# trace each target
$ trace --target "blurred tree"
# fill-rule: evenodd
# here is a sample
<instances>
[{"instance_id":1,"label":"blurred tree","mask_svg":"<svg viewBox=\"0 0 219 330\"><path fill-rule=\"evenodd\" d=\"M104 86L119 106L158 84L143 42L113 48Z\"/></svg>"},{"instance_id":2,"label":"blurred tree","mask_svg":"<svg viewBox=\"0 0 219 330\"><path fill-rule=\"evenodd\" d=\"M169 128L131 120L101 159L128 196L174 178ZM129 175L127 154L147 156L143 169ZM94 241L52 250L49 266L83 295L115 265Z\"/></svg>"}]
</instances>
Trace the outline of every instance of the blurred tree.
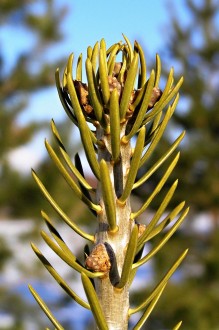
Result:
<instances>
[{"instance_id":1,"label":"blurred tree","mask_svg":"<svg viewBox=\"0 0 219 330\"><path fill-rule=\"evenodd\" d=\"M179 14L177 16L177 6L167 1L170 18L170 23L166 28L168 35L162 57L166 58L166 63L175 62L174 67L176 74L176 81L183 74L185 79L182 88L181 94L181 99L174 118L176 132L186 130L186 136L182 145L183 150L180 164L175 172L175 177L183 179L183 185L176 192L176 198L173 202L178 202L186 197L195 212L204 211L210 211L214 219L219 221L219 113L218 109L219 99L219 22L218 18L219 12L219 1L209 0L198 1L190 0L184 1L187 15L186 19L182 20ZM153 156L158 157L168 145L172 138L167 130L166 135L167 139L163 141L163 146ZM157 181L162 175L161 171L157 171ZM169 69L167 64L165 70Z\"/></svg>"},{"instance_id":2,"label":"blurred tree","mask_svg":"<svg viewBox=\"0 0 219 330\"><path fill-rule=\"evenodd\" d=\"M177 204L181 200L186 199L191 206L193 211L184 229L170 241L169 245L159 254L154 265L155 269L155 278L163 273L163 266L178 254L185 246L190 247L190 253L180 274L174 278L163 299L159 311L159 315L155 312L149 323L150 330L171 328L173 324L182 319L186 330L198 329L202 330L209 329L214 330L218 329L219 319L218 315L219 293L218 277L219 273L219 259L218 255L219 235L218 227L219 223L219 113L218 109L219 99L219 26L218 16L219 12L219 1L209 0L198 1L192 0L185 0L186 19L182 20L173 2L167 2L170 19L169 26L165 28L168 32L168 37L162 57L167 58L166 63L171 63L175 61L174 67L176 72L176 76L184 75L185 80L181 90L181 99L173 120L177 132L185 129L187 134L182 145L183 150L179 163L172 177L174 181L178 177L182 183L178 188L173 202ZM206 215L205 222L212 220L214 230L204 231L200 222L195 230L192 226L192 219L204 211ZM165 140L163 140L160 149L152 156L158 159L173 138L167 130ZM157 173L156 181L162 177L162 170ZM144 193L152 188L148 185L144 189ZM157 320L162 320L158 325ZM154 181L150 185L156 185ZM136 295L136 300L140 298Z\"/></svg>"},{"instance_id":3,"label":"blurred tree","mask_svg":"<svg viewBox=\"0 0 219 330\"><path fill-rule=\"evenodd\" d=\"M65 60L60 57L60 52L56 52L56 48L64 38L61 25L67 12L67 8L64 3L53 0L23 0L19 1L13 0L1 0L0 5L0 22L1 26L0 47L0 169L0 219L34 218L39 215L39 210L45 207L46 203L29 173L24 175L13 167L9 156L12 151L30 142L41 129L48 128L48 123L34 119L22 121L21 116L30 109L30 98L36 93L55 85L54 73L57 67L64 67ZM4 275L10 273L7 267L10 262L23 276L28 272L28 279L32 276L38 276L38 282L42 280L42 271L39 275L37 265L32 264L32 273L27 262L27 270L24 265L17 265L15 255L10 246L6 230L4 237L0 236L0 268L2 275L0 289L0 312L1 316L0 329L28 329L33 316L40 330L45 324L38 312L38 308L25 299L24 291L16 291L15 284L9 288L4 282ZM46 169L51 165L46 157L39 165L38 171L49 189L53 194L61 194L60 201L63 207L74 208L74 198L65 198L71 194L61 192L66 191L64 179L57 176L56 170L51 166L51 170ZM72 128L64 121L58 125L63 135L63 140L67 143L72 133ZM22 237L15 237L19 240L26 241L29 247L30 234L36 236L35 227L33 232ZM12 324L4 327L3 321L5 315L12 320ZM59 306L60 310L63 305L61 297L57 297L55 306ZM79 207L75 213L84 211ZM22 275L21 276L20 285L22 284ZM27 115L28 119L32 117Z\"/></svg>"},{"instance_id":4,"label":"blurred tree","mask_svg":"<svg viewBox=\"0 0 219 330\"><path fill-rule=\"evenodd\" d=\"M176 59L179 75L182 71L185 76L185 81L183 85L182 92L183 99L181 102L181 108L175 118L177 126L186 130L187 134L184 148L181 160L181 165L178 169L177 175L183 178L184 186L179 190L180 195L186 196L195 210L200 211L204 210L211 211L217 221L219 216L219 113L218 109L219 99L219 28L218 20L219 6L219 1L210 0L206 0L199 2L192 0L187 0L186 3L187 10L190 18L188 23L183 26L176 14L172 12L172 26L166 48L169 56Z\"/></svg>"},{"instance_id":5,"label":"blurred tree","mask_svg":"<svg viewBox=\"0 0 219 330\"><path fill-rule=\"evenodd\" d=\"M61 31L61 23L66 13L67 8L63 5L61 6L52 0L43 0L38 2L32 1L6 1L2 0L0 3L1 44L0 53L0 119L1 124L0 133L1 144L0 145L0 212L10 217L16 217L27 215L31 216L35 213L30 210L41 200L36 200L35 195L36 188L32 182L32 178L28 175L24 177L17 171L10 166L8 156L11 151L31 141L31 140L39 130L45 127L43 122L30 121L27 123L21 123L20 116L27 108L29 99L31 95L54 84L54 72L57 66L62 66L63 60L53 54L52 60L48 53L63 39L63 35ZM34 203L29 203L27 208L26 201L34 198ZM9 49L13 49L13 54L10 54ZM9 40L8 36L14 38L14 40Z\"/></svg>"}]
</instances>

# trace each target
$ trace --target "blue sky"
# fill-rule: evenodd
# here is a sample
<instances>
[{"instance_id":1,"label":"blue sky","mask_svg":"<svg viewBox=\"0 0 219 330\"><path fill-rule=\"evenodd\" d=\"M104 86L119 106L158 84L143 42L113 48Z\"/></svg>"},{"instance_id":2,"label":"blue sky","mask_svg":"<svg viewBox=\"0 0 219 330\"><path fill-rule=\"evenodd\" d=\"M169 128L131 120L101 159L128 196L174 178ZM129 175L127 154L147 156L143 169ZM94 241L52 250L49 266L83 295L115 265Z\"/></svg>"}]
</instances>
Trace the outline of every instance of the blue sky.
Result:
<instances>
[{"instance_id":1,"label":"blue sky","mask_svg":"<svg viewBox=\"0 0 219 330\"><path fill-rule=\"evenodd\" d=\"M156 53L160 51L164 46L168 38L168 14L169 8L174 6L177 10L180 20L186 21L186 12L183 4L185 0L172 1L174 0L152 0L154 1L139 0L135 2L129 0L117 1L119 0L104 1L98 0L94 2L89 0L79 1L64 0L61 3L56 0L56 8L59 12L59 8L66 5L69 9L67 14L62 23L62 28L65 39L56 46L51 48L47 53L47 58L58 58L62 56L68 58L69 54L73 51L77 57L81 52L86 56L86 50L89 45L93 46L95 42L104 37L108 46L123 39L122 34L123 32L130 40L133 43L135 39L140 42L147 55L154 59ZM32 34L18 26L13 25L1 30L1 40L9 69L16 60L17 54L30 48L34 45L35 40ZM59 106L56 98L57 94L54 89L40 92L36 94L22 119L25 120L32 116L37 119L45 117L49 119L50 111L44 111L51 103L55 108ZM39 1L35 1L34 8L38 12L42 11L42 6ZM43 110L43 104L46 105Z\"/></svg>"},{"instance_id":2,"label":"blue sky","mask_svg":"<svg viewBox=\"0 0 219 330\"><path fill-rule=\"evenodd\" d=\"M104 37L108 45L110 45L122 39L122 32L133 42L136 38L140 42L145 50L151 54L155 54L164 44L168 37L168 32L167 25L169 8L175 6L183 22L186 18L186 12L183 5L184 0L180 0L176 1L172 0L155 0L151 1L143 0L139 0L135 2L129 0L117 1L119 0L103 1L99 0L95 1L72 1L68 0L64 2L69 5L71 10L65 22L64 27L67 33L68 37L65 51L69 52L74 51L77 55L81 52L86 54L86 49L88 45L93 45L97 41Z\"/></svg>"},{"instance_id":3,"label":"blue sky","mask_svg":"<svg viewBox=\"0 0 219 330\"><path fill-rule=\"evenodd\" d=\"M73 41L69 48L75 48L75 52L82 48L82 51L86 51L86 46L94 43L104 37L109 45L122 39L122 33L126 34L132 41L136 38L152 49L156 52L162 39L161 35L162 27L162 21L165 22L165 1L151 1L139 0L135 2L129 0L123 1L117 1L113 0L109 1L99 1L88 1L78 2L72 5L72 11L68 18L68 30Z\"/></svg>"},{"instance_id":4,"label":"blue sky","mask_svg":"<svg viewBox=\"0 0 219 330\"><path fill-rule=\"evenodd\" d=\"M59 45L54 47L46 54L49 58L63 56L67 58L72 51L77 56L82 52L86 57L86 50L89 45L93 46L95 42L104 37L108 46L121 40L123 32L130 40L133 43L135 39L139 41L148 56L154 58L156 53L164 47L168 37L168 12L170 7L175 6L182 22L186 20L186 12L183 5L184 0L172 1L174 0L155 0L151 1L141 0L134 2L130 0L92 1L87 0L79 1L64 0L63 2L56 1L56 7L58 12L60 6L67 5L69 10L62 24L62 28L65 38ZM61 107L55 87L35 93L31 98L27 110L20 116L20 122L23 123L31 119L37 120L54 118L57 122L63 119L65 114ZM8 60L8 67L12 66L18 53L26 49L32 45L34 41L33 36L29 33L16 26L10 26L1 31L1 41L4 46L4 52ZM24 163L30 167L35 164L30 164L30 160L34 163L44 155L43 141L45 136L45 133L36 136L29 149L25 147L14 152L12 156L14 161L16 161L19 167ZM36 1L34 5L37 11L41 11L40 1ZM23 164L23 168L26 172L26 168Z\"/></svg>"}]
</instances>

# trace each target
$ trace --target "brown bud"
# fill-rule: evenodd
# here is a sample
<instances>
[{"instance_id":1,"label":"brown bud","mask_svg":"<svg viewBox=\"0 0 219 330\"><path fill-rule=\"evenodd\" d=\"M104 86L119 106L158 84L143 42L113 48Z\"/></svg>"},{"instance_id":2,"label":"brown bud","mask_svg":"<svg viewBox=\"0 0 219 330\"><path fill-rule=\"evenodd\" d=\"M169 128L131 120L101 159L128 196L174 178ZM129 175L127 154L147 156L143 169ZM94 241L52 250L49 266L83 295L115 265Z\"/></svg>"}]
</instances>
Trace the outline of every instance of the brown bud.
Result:
<instances>
[{"instance_id":1,"label":"brown bud","mask_svg":"<svg viewBox=\"0 0 219 330\"><path fill-rule=\"evenodd\" d=\"M142 224L137 224L138 228L138 237L139 237L143 234L146 229L146 225Z\"/></svg>"},{"instance_id":2,"label":"brown bud","mask_svg":"<svg viewBox=\"0 0 219 330\"><path fill-rule=\"evenodd\" d=\"M132 90L131 95L129 102L129 104L132 104L135 100L137 95L136 91L137 92L136 90Z\"/></svg>"},{"instance_id":3,"label":"brown bud","mask_svg":"<svg viewBox=\"0 0 219 330\"><path fill-rule=\"evenodd\" d=\"M149 109L153 108L154 104L159 100L162 95L162 91L159 88L155 87L154 87L152 91L152 93L150 101L148 105L148 109Z\"/></svg>"},{"instance_id":4,"label":"brown bud","mask_svg":"<svg viewBox=\"0 0 219 330\"><path fill-rule=\"evenodd\" d=\"M108 80L110 92L111 92L116 88L118 92L118 93L120 97L121 91L121 85L117 79L116 77L108 76Z\"/></svg>"},{"instance_id":5,"label":"brown bud","mask_svg":"<svg viewBox=\"0 0 219 330\"><path fill-rule=\"evenodd\" d=\"M110 259L105 246L103 243L100 243L95 246L90 255L86 258L85 263L86 267L91 270L95 272L101 272L108 273L111 267Z\"/></svg>"},{"instance_id":6,"label":"brown bud","mask_svg":"<svg viewBox=\"0 0 219 330\"><path fill-rule=\"evenodd\" d=\"M129 106L127 111L126 114L126 119L128 119L132 117L134 109L133 109L132 105L135 101L137 97L141 90L142 89L138 89L136 90L132 90L129 102Z\"/></svg>"},{"instance_id":7,"label":"brown bud","mask_svg":"<svg viewBox=\"0 0 219 330\"><path fill-rule=\"evenodd\" d=\"M87 114L90 114L93 110L92 106L89 103L89 99L88 88L87 84L80 82L82 81L74 80L74 84L78 98L80 105L83 106L84 109Z\"/></svg>"},{"instance_id":8,"label":"brown bud","mask_svg":"<svg viewBox=\"0 0 219 330\"><path fill-rule=\"evenodd\" d=\"M116 62L114 66L113 72L113 76L117 77L121 69L123 63L121 62Z\"/></svg>"}]
</instances>

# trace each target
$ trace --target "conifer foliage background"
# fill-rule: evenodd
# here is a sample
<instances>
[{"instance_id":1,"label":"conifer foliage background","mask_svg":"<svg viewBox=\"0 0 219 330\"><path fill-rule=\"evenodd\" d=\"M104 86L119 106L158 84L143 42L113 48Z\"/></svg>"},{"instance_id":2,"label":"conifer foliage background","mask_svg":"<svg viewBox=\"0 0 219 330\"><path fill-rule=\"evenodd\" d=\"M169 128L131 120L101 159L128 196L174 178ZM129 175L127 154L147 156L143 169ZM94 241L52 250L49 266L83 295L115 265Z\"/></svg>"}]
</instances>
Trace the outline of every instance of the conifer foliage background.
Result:
<instances>
[{"instance_id":1,"label":"conifer foliage background","mask_svg":"<svg viewBox=\"0 0 219 330\"><path fill-rule=\"evenodd\" d=\"M199 329L203 330L208 329L217 330L219 322L217 307L219 303L218 279L219 275L219 256L217 252L219 243L219 206L218 202L219 192L218 174L219 170L219 125L218 98L219 82L218 78L219 68L219 19L219 1L209 0L200 1L186 0L185 4L186 18L184 22L174 4L168 6L170 20L166 27L168 34L165 47L161 53L165 63L165 68L168 63L174 63L176 78L184 74L184 82L181 88L181 101L172 120L173 130L177 131L183 128L187 131L181 147L182 148L180 166L177 166L173 174L175 178L179 177L183 182L175 193L174 203L179 202L183 196L187 196L190 206L190 215L184 226L155 259L155 267L157 275L162 274L163 265L172 257L176 257L182 246L190 248L189 256L182 265L180 281L172 281L161 304L161 309L155 311L149 321L149 329L157 329L157 319L161 316L163 327L171 327L169 320L170 314L176 322L181 314L188 330ZM173 136L166 131L165 137L160 143L160 147L153 156L158 157ZM155 172L153 185L161 178ZM172 300L178 302L173 305L167 303ZM145 188L139 191L139 196L144 193ZM158 196L157 203L161 202ZM187 295L182 294L187 291ZM179 296L184 298L179 300Z\"/></svg>"},{"instance_id":2,"label":"conifer foliage background","mask_svg":"<svg viewBox=\"0 0 219 330\"><path fill-rule=\"evenodd\" d=\"M26 300L25 291L22 286L26 276L38 276L38 281L43 281L44 275L35 268L36 264L29 265L24 258L20 258L22 246L29 244L30 238L39 236L33 230L39 220L38 209L42 207L42 200L38 194L37 188L33 182L29 168L26 172L17 166L15 156L32 141L43 130L47 129L47 124L37 116L31 117L32 99L35 95L42 95L41 92L49 91L54 84L54 70L59 65L65 65L60 55L55 53L56 47L62 42L64 37L62 23L65 18L67 6L59 3L57 11L57 4L55 0L27 1L1 0L0 5L0 137L0 225L1 230L0 239L0 270L1 274L0 289L0 329L15 330L28 328L34 314L36 323L39 328L43 328L43 321L41 315L37 313L37 309ZM44 173L48 165L48 157L41 161L38 167L40 173ZM45 179L50 188L54 187L52 177L53 173L52 169ZM23 221L27 222L26 226L30 231L20 234L20 230L23 225ZM60 305L60 298L55 302ZM53 57L47 55L53 52ZM38 115L42 109L38 109ZM7 228L3 234L3 228ZM17 284L15 278L19 278Z\"/></svg>"},{"instance_id":3,"label":"conifer foliage background","mask_svg":"<svg viewBox=\"0 0 219 330\"><path fill-rule=\"evenodd\" d=\"M25 111L29 110L30 98L37 93L54 85L53 72L58 65L62 65L63 59L57 56L48 57L49 51L53 51L57 45L63 38L61 26L61 22L64 18L66 13L66 6L61 6L58 13L53 0L45 0L40 3L41 10L36 10L37 4L32 1L1 1L0 6L0 20L2 36L1 40L0 59L0 115L1 127L0 135L1 139L0 152L0 177L1 181L0 192L0 213L2 217L17 218L30 217L37 213L34 209L34 204L36 205L41 202L37 197L36 190L30 178L29 172L22 176L20 172L13 164L13 157L9 157L12 152L32 141L33 139L40 130L45 129L45 121L34 118L27 114L30 120L25 120ZM19 50L14 47L14 38L21 38ZM21 31L27 32L30 42L23 40ZM13 51L13 55L7 55L7 50L11 43ZM30 203L34 195L35 203ZM46 160L41 168L46 167ZM5 39L7 35L10 36L10 40ZM28 211L25 203L29 204ZM7 34L7 29L12 32Z\"/></svg>"}]
</instances>

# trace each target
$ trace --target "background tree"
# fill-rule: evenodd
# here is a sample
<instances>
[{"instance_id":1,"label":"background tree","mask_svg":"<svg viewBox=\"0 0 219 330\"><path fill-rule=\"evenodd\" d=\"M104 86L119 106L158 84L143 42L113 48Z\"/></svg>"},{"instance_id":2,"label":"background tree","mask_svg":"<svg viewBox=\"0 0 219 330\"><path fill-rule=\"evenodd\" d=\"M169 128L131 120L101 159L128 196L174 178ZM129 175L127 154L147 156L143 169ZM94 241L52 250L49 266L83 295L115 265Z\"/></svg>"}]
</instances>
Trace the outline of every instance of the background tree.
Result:
<instances>
[{"instance_id":1,"label":"background tree","mask_svg":"<svg viewBox=\"0 0 219 330\"><path fill-rule=\"evenodd\" d=\"M218 91L219 83L218 79L219 67L218 63L219 51L219 34L218 13L219 5L218 1L209 0L205 0L199 3L193 0L186 0L185 5L187 13L187 22L182 21L180 14L177 15L177 7L169 3L168 10L170 17L170 24L165 28L168 32L168 36L165 47L162 53L168 64L172 60L175 64L174 68L178 77L184 74L185 80L182 89L182 96L183 100L176 112L174 120L176 130L186 130L186 138L183 143L183 148L182 163L176 174L177 177L183 177L185 184L178 192L176 196L177 200L181 200L183 196L188 196L194 212L206 210L211 211L213 216L218 220L219 190L218 175L219 165L218 161L219 157L219 117L218 106L219 98ZM173 136L167 132L166 136L169 141ZM163 141L164 146L168 141ZM157 152L161 152L161 147Z\"/></svg>"},{"instance_id":2,"label":"background tree","mask_svg":"<svg viewBox=\"0 0 219 330\"><path fill-rule=\"evenodd\" d=\"M63 63L63 60L57 57L53 51L53 57L48 55L63 38L61 27L61 23L66 13L66 7L62 6L57 10L54 0L44 0L38 3L30 1L1 1L0 6L0 18L2 34L0 53L0 121L1 123L0 134L1 143L0 148L0 178L1 182L0 189L0 213L12 217L23 217L27 214L29 218L35 214L30 210L41 201L35 195L35 188L30 177L29 173L25 176L21 176L20 171L16 171L11 165L8 157L11 151L30 142L37 132L46 126L42 121L33 120L21 122L21 117L28 109L30 97L35 93L54 85L54 71L57 66ZM16 49L10 61L7 57L7 48L9 44L18 43L16 39L20 37L19 31L23 31L27 38L26 42L20 41L21 46ZM34 203L29 203L27 208L25 203L34 198ZM9 35L13 40L7 40L4 35ZM7 33L9 29L12 33Z\"/></svg>"},{"instance_id":3,"label":"background tree","mask_svg":"<svg viewBox=\"0 0 219 330\"><path fill-rule=\"evenodd\" d=\"M218 22L219 2L211 0L198 1L186 0L185 5L187 13L186 22L183 21L174 4L169 2L168 10L170 17L170 23L166 28L168 35L163 53L166 63L175 63L176 76L184 75L185 80L182 86L182 98L173 120L175 131L186 129L186 137L182 144L181 163L173 174L184 182L177 191L173 203L186 198L191 206L192 211L184 229L179 232L166 248L159 254L154 265L157 275L161 272L164 263L179 252L179 247L185 245L190 247L190 254L182 268L181 272L171 284L162 304L159 315L155 312L150 322L149 329L155 329L159 326L157 319L161 320L161 328L170 328L170 323L167 319L170 314L175 321L180 314L184 320L185 329L209 329L216 330L219 322L217 308L219 301L219 288L218 284L219 268L219 258L218 254L219 234L218 226L219 218L219 115L218 107L219 101L219 26ZM154 153L154 157L160 154L173 137L167 130L166 139L162 141L163 145ZM204 213L204 225L195 218ZM163 173L159 172L151 186L157 182ZM147 186L141 192L151 188ZM170 301L176 302L172 305Z\"/></svg>"},{"instance_id":4,"label":"background tree","mask_svg":"<svg viewBox=\"0 0 219 330\"><path fill-rule=\"evenodd\" d=\"M36 119L24 120L26 114L29 119L31 108L30 102L33 95L54 86L54 74L56 67L64 63L63 59L56 55L56 48L63 40L62 23L68 8L54 0L30 1L23 0L19 1L4 1L0 2L1 45L0 50L0 174L0 220L26 218L31 220L40 216L39 211L42 207L42 202L29 170L24 176L20 170L16 170L9 155L18 148L31 142L38 132L50 126ZM1 317L0 326L3 330L3 316L7 315L13 319L12 325L6 330L30 328L31 318L36 317L39 329L43 327L43 321L41 316L37 314L37 309L31 306L30 302L26 301L25 290L20 288L22 294L17 292L13 286L7 287L6 283L0 283L0 311ZM30 269L27 263L20 263L16 260L20 252L20 240L28 245L30 238L26 233L17 237L14 242L9 245L7 231L4 236L0 238L0 268L2 275L8 270L8 266L13 263L15 271L20 272L20 282L27 272L29 277L38 275L38 284L42 278L42 274L34 263ZM59 194L57 187L63 186L63 181L58 177L54 180L54 171L47 171L49 161L47 157L38 165L40 173L47 172L46 181L54 193ZM63 205L72 209L75 199L69 200L66 196L62 198ZM64 135L67 141L72 131L69 125L65 124ZM54 306L64 304L59 298ZM32 235L37 236L33 229ZM62 122L59 127L62 132ZM15 260L14 252L17 248ZM9 46L13 49L13 55Z\"/></svg>"},{"instance_id":5,"label":"background tree","mask_svg":"<svg viewBox=\"0 0 219 330\"><path fill-rule=\"evenodd\" d=\"M175 117L177 126L186 128L187 136L182 159L181 174L184 179L185 185L180 191L181 195L186 193L195 212L204 210L210 212L218 222L219 200L219 114L218 108L219 100L219 81L218 77L219 73L219 28L218 19L219 1L205 0L199 3L193 0L187 0L186 3L189 19L186 25L182 26L175 13L172 13L172 26L170 30L170 37L167 41L166 49L168 57L176 59L178 66L178 73L185 72L185 81L182 90L185 102L183 102Z\"/></svg>"}]
</instances>

